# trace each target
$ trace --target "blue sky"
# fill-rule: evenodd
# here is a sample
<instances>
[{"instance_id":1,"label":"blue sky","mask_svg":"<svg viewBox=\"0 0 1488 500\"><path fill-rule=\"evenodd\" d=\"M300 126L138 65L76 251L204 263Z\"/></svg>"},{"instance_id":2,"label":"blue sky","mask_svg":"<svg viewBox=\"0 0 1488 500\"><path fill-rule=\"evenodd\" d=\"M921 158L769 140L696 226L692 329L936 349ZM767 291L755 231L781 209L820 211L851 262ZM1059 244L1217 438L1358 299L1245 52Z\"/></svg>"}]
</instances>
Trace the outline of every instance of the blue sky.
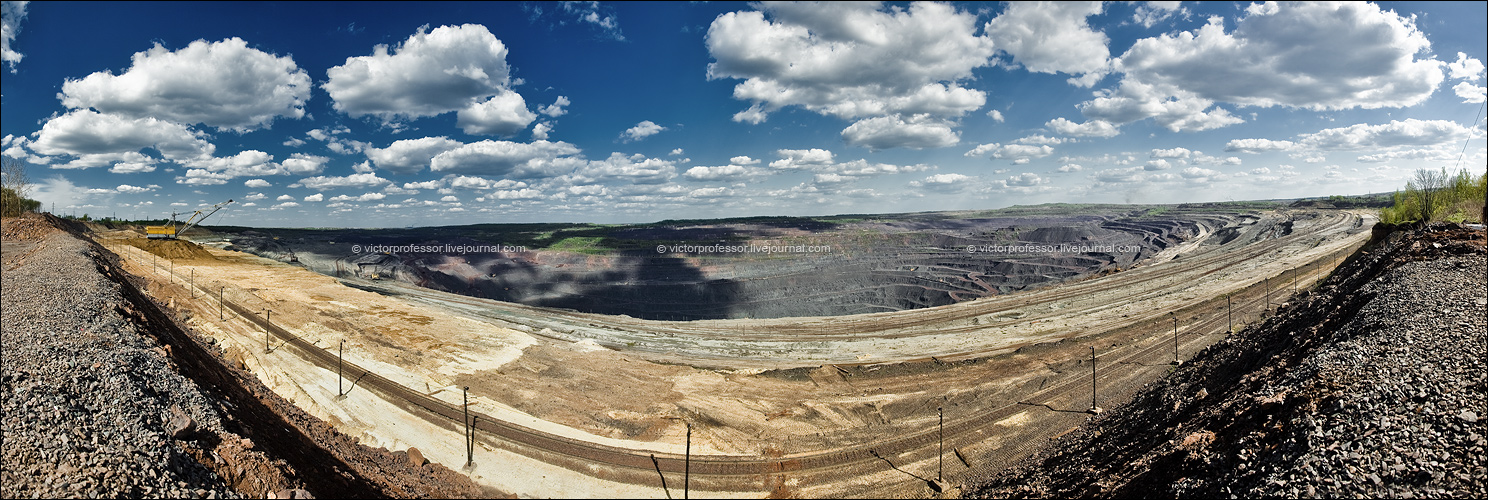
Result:
<instances>
[{"instance_id":1,"label":"blue sky","mask_svg":"<svg viewBox=\"0 0 1488 500\"><path fill-rule=\"evenodd\" d=\"M235 198L212 222L254 226L389 227L499 222L649 222L663 219L980 209L1051 202L1178 203L1394 191L1418 168L1484 169L1485 2L1296 4L1234 2L809 4L741 3L256 3L4 2L3 155L26 160L35 198L62 213L155 218Z\"/></svg>"}]
</instances>

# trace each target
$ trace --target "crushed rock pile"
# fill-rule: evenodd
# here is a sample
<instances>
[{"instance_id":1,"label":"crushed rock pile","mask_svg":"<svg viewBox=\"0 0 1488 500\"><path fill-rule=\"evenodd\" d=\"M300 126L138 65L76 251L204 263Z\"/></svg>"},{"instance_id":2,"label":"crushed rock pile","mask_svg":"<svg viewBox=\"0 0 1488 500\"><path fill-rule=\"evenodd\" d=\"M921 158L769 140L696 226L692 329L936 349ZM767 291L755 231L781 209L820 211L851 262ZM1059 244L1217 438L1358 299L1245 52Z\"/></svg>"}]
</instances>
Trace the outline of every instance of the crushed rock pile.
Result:
<instances>
[{"instance_id":1,"label":"crushed rock pile","mask_svg":"<svg viewBox=\"0 0 1488 500\"><path fill-rule=\"evenodd\" d=\"M1488 274L1483 231L1447 224L1377 236L1377 243L1349 260L1316 290L1297 296L1266 321L1211 346L1166 377L1148 386L1127 404L1098 417L1019 464L990 476L967 481L967 497L1190 497L1219 498L1263 496L1306 497L1483 497L1488 494L1488 380L1488 319Z\"/></svg>"}]
</instances>

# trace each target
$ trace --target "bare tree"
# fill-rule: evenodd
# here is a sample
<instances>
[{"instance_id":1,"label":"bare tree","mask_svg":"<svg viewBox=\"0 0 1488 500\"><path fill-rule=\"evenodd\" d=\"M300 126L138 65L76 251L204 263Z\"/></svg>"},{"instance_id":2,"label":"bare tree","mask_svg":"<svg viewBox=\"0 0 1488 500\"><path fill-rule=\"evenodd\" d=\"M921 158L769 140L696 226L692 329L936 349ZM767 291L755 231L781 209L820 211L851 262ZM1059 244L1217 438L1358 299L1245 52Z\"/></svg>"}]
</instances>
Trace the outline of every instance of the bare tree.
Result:
<instances>
[{"instance_id":1,"label":"bare tree","mask_svg":"<svg viewBox=\"0 0 1488 500\"><path fill-rule=\"evenodd\" d=\"M32 201L25 198L30 194L31 186L25 171L25 163L18 159L6 156L0 164L0 188L3 188L3 194L0 198L4 205L0 207L0 213L6 216L16 216L30 209L34 209Z\"/></svg>"},{"instance_id":2,"label":"bare tree","mask_svg":"<svg viewBox=\"0 0 1488 500\"><path fill-rule=\"evenodd\" d=\"M1427 169L1420 169L1415 172L1413 180L1407 183L1407 196L1414 199L1418 202L1418 216L1421 224L1425 224L1430 222L1435 212L1435 205L1439 204L1439 194L1447 185L1449 177L1445 170L1435 171Z\"/></svg>"}]
</instances>

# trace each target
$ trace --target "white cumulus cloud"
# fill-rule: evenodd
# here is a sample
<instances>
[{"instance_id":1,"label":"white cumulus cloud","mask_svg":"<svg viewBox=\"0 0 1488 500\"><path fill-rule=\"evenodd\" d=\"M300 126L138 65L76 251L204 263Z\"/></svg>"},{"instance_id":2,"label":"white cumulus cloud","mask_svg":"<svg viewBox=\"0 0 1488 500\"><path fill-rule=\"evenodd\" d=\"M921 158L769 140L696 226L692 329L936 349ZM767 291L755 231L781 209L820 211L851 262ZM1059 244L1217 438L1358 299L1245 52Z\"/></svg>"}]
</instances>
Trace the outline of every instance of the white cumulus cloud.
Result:
<instances>
[{"instance_id":1,"label":"white cumulus cloud","mask_svg":"<svg viewBox=\"0 0 1488 500\"><path fill-rule=\"evenodd\" d=\"M700 181L711 181L730 180L744 176L749 171L746 167L739 165L726 165L722 166L697 166L689 168L683 175L689 179Z\"/></svg>"},{"instance_id":2,"label":"white cumulus cloud","mask_svg":"<svg viewBox=\"0 0 1488 500\"><path fill-rule=\"evenodd\" d=\"M1101 2L1063 2L1010 2L1003 13L987 23L985 29L998 49L1012 55L1014 63L1021 64L1029 71L1043 73L1063 73L1077 75L1094 74L1092 79L1071 79L1071 83L1085 87L1093 85L1106 70L1109 58L1108 39L1103 33L1093 30L1086 21L1087 17L1101 13L1103 9Z\"/></svg>"},{"instance_id":3,"label":"white cumulus cloud","mask_svg":"<svg viewBox=\"0 0 1488 500\"><path fill-rule=\"evenodd\" d=\"M525 108L525 100L510 90L510 69L506 60L509 49L484 26L477 24L465 24L460 26L442 26L429 31L427 24L390 52L388 45L376 45L372 55L348 58L344 64L327 69L328 80L322 85L334 102L334 108L353 117L374 116L386 122L432 116L460 110L460 126L470 133L506 135L525 126L536 117Z\"/></svg>"},{"instance_id":4,"label":"white cumulus cloud","mask_svg":"<svg viewBox=\"0 0 1488 500\"><path fill-rule=\"evenodd\" d=\"M379 177L374 173L360 173L346 176L318 176L301 179L298 184L306 188L321 191L339 188L366 188L379 186L390 183L390 181Z\"/></svg>"},{"instance_id":5,"label":"white cumulus cloud","mask_svg":"<svg viewBox=\"0 0 1488 500\"><path fill-rule=\"evenodd\" d=\"M438 154L430 160L430 171L447 173L500 176L507 175L520 168L542 161L579 153L579 149L573 145L565 142L550 142L541 140L528 143L485 140L474 143L465 144Z\"/></svg>"},{"instance_id":6,"label":"white cumulus cloud","mask_svg":"<svg viewBox=\"0 0 1488 500\"><path fill-rule=\"evenodd\" d=\"M0 44L4 44L0 49L0 60L10 65L12 74L16 71L15 66L23 59L24 55L12 49L11 44L21 31L20 27L27 15L27 1L3 1L3 8L0 12L0 20L3 20L3 26L0 26Z\"/></svg>"},{"instance_id":7,"label":"white cumulus cloud","mask_svg":"<svg viewBox=\"0 0 1488 500\"><path fill-rule=\"evenodd\" d=\"M412 174L421 171L436 156L447 151L463 146L461 142L442 136L395 141L386 148L367 148L364 153L378 168L397 174Z\"/></svg>"},{"instance_id":8,"label":"white cumulus cloud","mask_svg":"<svg viewBox=\"0 0 1488 500\"><path fill-rule=\"evenodd\" d=\"M550 117L556 118L567 113L565 107L571 104L570 100L565 96L559 96L552 105L539 107L539 112Z\"/></svg>"},{"instance_id":9,"label":"white cumulus cloud","mask_svg":"<svg viewBox=\"0 0 1488 500\"><path fill-rule=\"evenodd\" d=\"M1464 81L1459 83L1453 87L1454 93L1459 97L1463 98L1465 103L1485 103L1485 93L1488 93L1488 87L1477 85Z\"/></svg>"},{"instance_id":10,"label":"white cumulus cloud","mask_svg":"<svg viewBox=\"0 0 1488 500\"><path fill-rule=\"evenodd\" d=\"M1430 43L1411 18L1403 17L1371 3L1278 3L1254 4L1229 32L1224 19L1216 15L1202 28L1140 40L1114 62L1114 70L1124 74L1120 85L1079 106L1085 117L1122 124L1150 117L1172 131L1202 131L1242 122L1216 103L1266 107L1279 106L1314 110L1367 109L1413 106L1427 99L1443 79L1442 62L1429 57Z\"/></svg>"},{"instance_id":11,"label":"white cumulus cloud","mask_svg":"<svg viewBox=\"0 0 1488 500\"><path fill-rule=\"evenodd\" d=\"M1483 62L1462 52L1458 52L1456 61L1447 65L1450 77L1454 79L1461 79L1475 81L1482 79L1485 72L1485 66Z\"/></svg>"},{"instance_id":12,"label":"white cumulus cloud","mask_svg":"<svg viewBox=\"0 0 1488 500\"><path fill-rule=\"evenodd\" d=\"M1237 139L1229 141L1226 145L1225 151L1230 152L1258 153L1266 151L1284 151L1292 149L1296 144L1291 141L1287 141L1283 140L1277 141L1261 138L1251 138L1247 139Z\"/></svg>"},{"instance_id":13,"label":"white cumulus cloud","mask_svg":"<svg viewBox=\"0 0 1488 500\"><path fill-rule=\"evenodd\" d=\"M850 143L878 149L897 147L938 147L956 143L950 120L985 105L986 92L961 86L961 82L970 79L973 69L992 64L993 41L977 34L976 16L941 3L915 3L906 8L881 9L878 4L828 2L816 4L757 3L761 11L730 12L717 17L709 28L705 43L715 61L708 66L708 79L742 79L734 88L734 98L751 102L749 108L734 115L735 121L757 124L765 122L771 112L793 105L824 115L858 121L842 132Z\"/></svg>"},{"instance_id":14,"label":"white cumulus cloud","mask_svg":"<svg viewBox=\"0 0 1488 500\"><path fill-rule=\"evenodd\" d=\"M1061 117L1052 120L1046 123L1047 127L1058 133L1069 136L1113 137L1119 134L1118 128L1111 123L1101 120L1090 120L1078 124Z\"/></svg>"},{"instance_id":15,"label":"white cumulus cloud","mask_svg":"<svg viewBox=\"0 0 1488 500\"><path fill-rule=\"evenodd\" d=\"M1320 150L1353 150L1371 148L1386 148L1402 146L1426 146L1450 143L1459 143L1471 135L1471 130L1454 122L1445 120L1427 120L1408 119L1401 121L1393 121L1383 124L1356 124L1351 126L1321 130L1315 133L1301 135L1301 143Z\"/></svg>"},{"instance_id":16,"label":"white cumulus cloud","mask_svg":"<svg viewBox=\"0 0 1488 500\"><path fill-rule=\"evenodd\" d=\"M89 108L105 113L134 118L152 117L188 125L198 123L224 130L244 132L270 126L277 117L301 118L305 115L304 106L310 95L310 78L303 69L298 68L290 56L277 56L248 47L245 41L236 37L217 42L195 41L177 51L171 51L157 43L150 50L134 53L132 66L125 73L98 72L77 80L69 79L62 84L61 100L65 106L76 109Z\"/></svg>"},{"instance_id":17,"label":"white cumulus cloud","mask_svg":"<svg viewBox=\"0 0 1488 500\"><path fill-rule=\"evenodd\" d=\"M630 128L623 132L621 136L625 142L637 141L656 134L662 131L666 130L666 128L648 120L645 120Z\"/></svg>"},{"instance_id":18,"label":"white cumulus cloud","mask_svg":"<svg viewBox=\"0 0 1488 500\"><path fill-rule=\"evenodd\" d=\"M521 95L512 91L502 91L484 101L472 104L457 113L457 124L465 133L473 135L493 135L508 136L524 130L537 116L527 109L525 101Z\"/></svg>"},{"instance_id":19,"label":"white cumulus cloud","mask_svg":"<svg viewBox=\"0 0 1488 500\"><path fill-rule=\"evenodd\" d=\"M863 119L854 123L842 131L841 135L847 144L866 147L875 151L896 148L918 149L943 147L955 145L959 140L959 133L953 129L953 123L947 120L935 118L928 114L918 114L906 118L901 115L896 114Z\"/></svg>"},{"instance_id":20,"label":"white cumulus cloud","mask_svg":"<svg viewBox=\"0 0 1488 500\"><path fill-rule=\"evenodd\" d=\"M771 168L790 170L830 164L833 162L834 154L828 150L812 148L807 150L780 149L776 152L782 159L770 163Z\"/></svg>"},{"instance_id":21,"label":"white cumulus cloud","mask_svg":"<svg viewBox=\"0 0 1488 500\"><path fill-rule=\"evenodd\" d=\"M135 194L153 191L161 187L157 185L150 185L145 187L141 187L124 184L116 187L115 191L122 193Z\"/></svg>"},{"instance_id":22,"label":"white cumulus cloud","mask_svg":"<svg viewBox=\"0 0 1488 500\"><path fill-rule=\"evenodd\" d=\"M1188 159L1193 155L1193 152L1185 148L1179 147L1168 149L1152 149L1150 154L1152 158Z\"/></svg>"},{"instance_id":23,"label":"white cumulus cloud","mask_svg":"<svg viewBox=\"0 0 1488 500\"><path fill-rule=\"evenodd\" d=\"M28 147L41 155L109 155L105 159L111 161L146 161L137 151L148 148L156 150L166 159L179 161L212 155L216 148L199 134L180 124L150 117L131 118L85 110L76 110L48 120ZM102 162L92 166L100 166L108 162Z\"/></svg>"}]
</instances>

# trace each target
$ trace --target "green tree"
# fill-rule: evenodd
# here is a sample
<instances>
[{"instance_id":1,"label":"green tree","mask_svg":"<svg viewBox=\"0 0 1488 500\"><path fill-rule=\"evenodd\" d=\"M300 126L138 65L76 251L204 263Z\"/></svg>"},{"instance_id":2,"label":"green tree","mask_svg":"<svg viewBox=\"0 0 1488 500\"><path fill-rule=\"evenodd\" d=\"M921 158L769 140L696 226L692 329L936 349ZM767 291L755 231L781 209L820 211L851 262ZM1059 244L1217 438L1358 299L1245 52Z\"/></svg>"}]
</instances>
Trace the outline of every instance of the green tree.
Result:
<instances>
[{"instance_id":1,"label":"green tree","mask_svg":"<svg viewBox=\"0 0 1488 500\"><path fill-rule=\"evenodd\" d=\"M1417 203L1417 208L1416 220L1424 224L1431 221L1440 205L1441 192L1446 186L1449 177L1444 168L1440 172L1427 169L1418 169L1415 173L1414 179L1407 184L1407 196L1414 198Z\"/></svg>"},{"instance_id":2,"label":"green tree","mask_svg":"<svg viewBox=\"0 0 1488 500\"><path fill-rule=\"evenodd\" d=\"M1475 175L1464 170L1451 176L1445 171L1417 170L1416 176L1408 182L1405 190L1394 193L1392 206L1384 208L1381 212L1381 220L1386 223L1397 224L1409 222L1424 224L1436 220L1445 220L1455 222L1482 221L1486 196L1488 196L1488 173Z\"/></svg>"}]
</instances>

